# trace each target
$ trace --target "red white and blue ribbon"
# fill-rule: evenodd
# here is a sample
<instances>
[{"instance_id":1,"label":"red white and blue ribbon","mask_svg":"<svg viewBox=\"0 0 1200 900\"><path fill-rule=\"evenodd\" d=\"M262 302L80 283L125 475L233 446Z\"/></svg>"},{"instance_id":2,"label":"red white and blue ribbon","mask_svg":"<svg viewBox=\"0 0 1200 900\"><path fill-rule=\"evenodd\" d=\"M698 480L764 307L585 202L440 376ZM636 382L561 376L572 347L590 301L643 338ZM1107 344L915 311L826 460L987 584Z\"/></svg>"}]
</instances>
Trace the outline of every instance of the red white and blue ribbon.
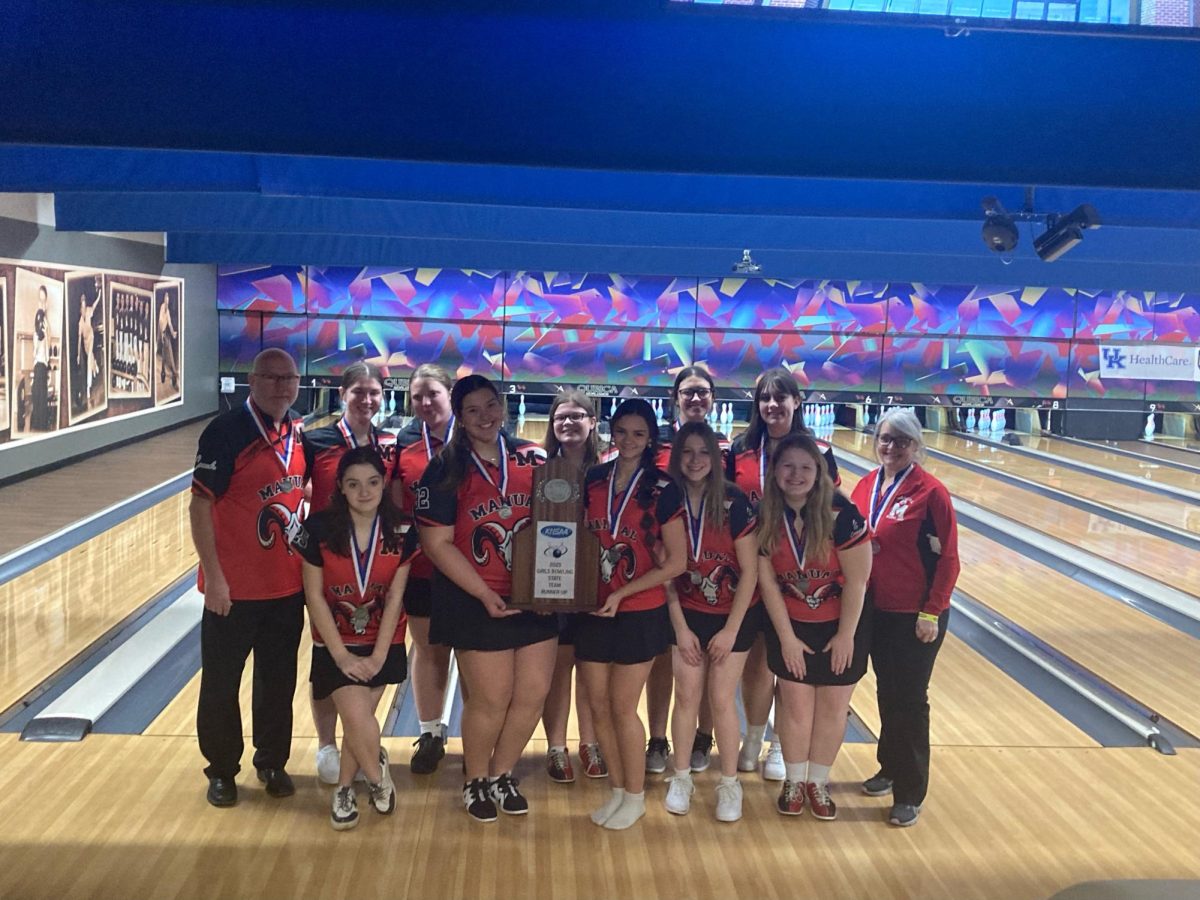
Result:
<instances>
[{"instance_id":1,"label":"red white and blue ribbon","mask_svg":"<svg viewBox=\"0 0 1200 900\"><path fill-rule=\"evenodd\" d=\"M509 461L503 435L497 436L498 456L498 468L500 475L499 484L494 480L486 464L472 448L471 454L472 460L482 476L498 493L500 501L504 506L508 506L507 495L507 487L509 479Z\"/></svg>"},{"instance_id":2,"label":"red white and blue ribbon","mask_svg":"<svg viewBox=\"0 0 1200 900\"><path fill-rule=\"evenodd\" d=\"M359 446L355 437L344 416L338 421L337 426L342 435L347 446L353 449ZM373 426L369 426L368 431L368 439L372 447L379 450L379 443L377 434Z\"/></svg>"},{"instance_id":3,"label":"red white and blue ribbon","mask_svg":"<svg viewBox=\"0 0 1200 900\"><path fill-rule=\"evenodd\" d=\"M694 514L688 493L685 489L684 494L684 501L688 516L689 532L693 561L699 563L705 525L704 516L707 497L701 499L698 513Z\"/></svg>"},{"instance_id":4,"label":"red white and blue ribbon","mask_svg":"<svg viewBox=\"0 0 1200 900\"><path fill-rule=\"evenodd\" d=\"M876 530L877 525L884 512L894 499L900 485L913 469L911 464L896 475L891 484L884 491L883 486L885 476L882 466L877 470L875 480L871 494L868 515L869 524L872 532Z\"/></svg>"},{"instance_id":5,"label":"red white and blue ribbon","mask_svg":"<svg viewBox=\"0 0 1200 900\"><path fill-rule=\"evenodd\" d=\"M768 458L767 445L769 439L765 434L760 445L759 458L759 472L760 496L765 495L765 481Z\"/></svg>"},{"instance_id":6,"label":"red white and blue ribbon","mask_svg":"<svg viewBox=\"0 0 1200 900\"><path fill-rule=\"evenodd\" d=\"M351 543L355 566L355 575L360 597L365 603L367 597L367 588L369 584L370 574L377 554L379 531L381 526L380 519L377 513L372 523L370 531L367 551L360 549L357 542L356 530L352 524L350 528Z\"/></svg>"},{"instance_id":7,"label":"red white and blue ribbon","mask_svg":"<svg viewBox=\"0 0 1200 900\"><path fill-rule=\"evenodd\" d=\"M616 493L616 476L617 466L614 462L609 479L608 494L609 531L614 538L618 536L619 523L630 500L633 495L634 490L644 471L640 466L629 482L619 501L619 506L615 507L613 502L617 500Z\"/></svg>"},{"instance_id":8,"label":"red white and blue ribbon","mask_svg":"<svg viewBox=\"0 0 1200 900\"><path fill-rule=\"evenodd\" d=\"M785 513L785 530L794 556L802 574L806 567L806 536L802 524L802 531L798 542L795 530L795 521L800 517L792 512L790 521Z\"/></svg>"},{"instance_id":9,"label":"red white and blue ribbon","mask_svg":"<svg viewBox=\"0 0 1200 900\"><path fill-rule=\"evenodd\" d=\"M425 446L428 460L432 460L435 453L433 446L433 438L428 424L423 421L421 425L423 442ZM453 432L455 420L453 414L449 420L445 437L443 444L448 443L451 439Z\"/></svg>"},{"instance_id":10,"label":"red white and blue ribbon","mask_svg":"<svg viewBox=\"0 0 1200 900\"><path fill-rule=\"evenodd\" d=\"M288 426L286 435L281 431L277 431L264 417L249 397L244 404L251 416L261 437L271 448L286 475L289 471L295 444L294 440L296 429L294 425ZM277 446L282 443L283 449L281 453ZM270 435L272 431L276 436L273 440Z\"/></svg>"}]
</instances>

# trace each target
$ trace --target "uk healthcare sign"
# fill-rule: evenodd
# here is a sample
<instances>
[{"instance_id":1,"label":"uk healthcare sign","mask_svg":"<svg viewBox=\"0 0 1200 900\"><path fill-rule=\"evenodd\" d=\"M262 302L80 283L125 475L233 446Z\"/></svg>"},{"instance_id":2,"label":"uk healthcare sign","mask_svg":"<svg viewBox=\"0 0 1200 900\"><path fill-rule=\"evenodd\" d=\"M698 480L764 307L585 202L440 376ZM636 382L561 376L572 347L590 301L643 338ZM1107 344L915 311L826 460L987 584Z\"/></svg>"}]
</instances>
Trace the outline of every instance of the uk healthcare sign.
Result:
<instances>
[{"instance_id":1,"label":"uk healthcare sign","mask_svg":"<svg viewBox=\"0 0 1200 900\"><path fill-rule=\"evenodd\" d=\"M1101 377L1140 379L1164 381L1200 381L1200 348L1192 347L1152 345L1101 345L1100 371Z\"/></svg>"}]
</instances>

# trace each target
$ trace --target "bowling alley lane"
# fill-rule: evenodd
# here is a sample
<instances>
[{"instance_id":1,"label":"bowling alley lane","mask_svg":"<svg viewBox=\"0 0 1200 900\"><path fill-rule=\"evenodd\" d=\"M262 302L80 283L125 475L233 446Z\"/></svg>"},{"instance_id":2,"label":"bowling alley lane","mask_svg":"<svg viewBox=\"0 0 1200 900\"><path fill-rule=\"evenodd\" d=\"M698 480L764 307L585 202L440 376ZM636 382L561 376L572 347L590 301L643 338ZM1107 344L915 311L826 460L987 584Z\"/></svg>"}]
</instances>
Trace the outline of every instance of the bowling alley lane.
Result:
<instances>
[{"instance_id":1,"label":"bowling alley lane","mask_svg":"<svg viewBox=\"0 0 1200 900\"><path fill-rule=\"evenodd\" d=\"M1061 457L1102 470L1106 469L1114 472L1144 480L1151 484L1180 489L1200 494L1200 468L1192 472L1165 465L1146 455L1139 459L1108 450L1101 444L1084 444L1047 435L1032 436L1020 435L1023 444L1031 449ZM1196 466L1200 466L1200 455L1196 455Z\"/></svg>"}]
</instances>

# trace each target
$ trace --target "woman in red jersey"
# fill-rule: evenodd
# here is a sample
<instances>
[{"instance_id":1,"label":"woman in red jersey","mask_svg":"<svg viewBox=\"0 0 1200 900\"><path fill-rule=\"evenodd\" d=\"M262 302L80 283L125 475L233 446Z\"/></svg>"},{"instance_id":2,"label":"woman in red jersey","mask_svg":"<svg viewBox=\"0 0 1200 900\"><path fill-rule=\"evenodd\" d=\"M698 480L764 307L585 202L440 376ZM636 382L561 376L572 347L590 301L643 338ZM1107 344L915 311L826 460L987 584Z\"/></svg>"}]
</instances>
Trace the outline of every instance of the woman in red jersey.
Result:
<instances>
[{"instance_id":1,"label":"woman in red jersey","mask_svg":"<svg viewBox=\"0 0 1200 900\"><path fill-rule=\"evenodd\" d=\"M706 423L686 423L676 432L668 472L682 488L688 533L687 571L668 585L669 608L675 635L674 659L675 701L671 727L675 742L674 769L665 803L669 812L681 815L689 812L693 788L691 755L684 749L695 728L703 696L710 698L722 773L717 788L716 818L727 823L741 819L742 790L737 781L736 757L740 735L735 696L747 653L760 631L756 604L757 546L753 533L755 522L748 500L739 488L725 482L716 435Z\"/></svg>"},{"instance_id":2,"label":"woman in red jersey","mask_svg":"<svg viewBox=\"0 0 1200 900\"><path fill-rule=\"evenodd\" d=\"M753 507L757 508L764 491L765 474L775 446L786 436L795 433L812 435L803 423L801 412L804 397L795 378L787 368L775 367L763 372L757 379L748 429L734 440L727 461L726 476L748 496ZM752 772L758 767L775 691L775 679L767 665L764 640L760 638L750 651L743 677L742 690L747 722L747 731L738 762L738 770ZM781 782L785 777L781 747L777 738L773 737L762 762L763 779ZM836 485L839 481L837 468L831 448L818 441L818 446L822 448L830 476Z\"/></svg>"},{"instance_id":3,"label":"woman in red jersey","mask_svg":"<svg viewBox=\"0 0 1200 900\"><path fill-rule=\"evenodd\" d=\"M673 421L659 430L659 447L656 463L661 471L667 471L674 437L682 426L688 423L705 423L715 404L716 386L713 377L702 365L688 365L677 373L670 395ZM674 678L671 652L665 652L655 660L646 687L649 735L645 767L647 772L657 774L665 771L671 751L667 736L668 718ZM691 764L694 771L707 770L712 743L712 718L707 700L702 700L699 717L699 726L692 742ZM723 436L717 436L722 454L722 467L729 447Z\"/></svg>"},{"instance_id":4,"label":"woman in red jersey","mask_svg":"<svg viewBox=\"0 0 1200 900\"><path fill-rule=\"evenodd\" d=\"M498 810L510 815L526 814L528 806L512 773L539 720L554 668L558 629L556 617L511 609L513 535L529 525L534 466L544 463L545 452L532 443L507 436L502 430L507 410L495 384L480 375L459 379L450 395L457 426L454 436L427 468L418 487L416 514L422 548L435 565L430 639L453 647L466 688L462 724L465 768L464 801L468 814L479 821L495 821Z\"/></svg>"},{"instance_id":5,"label":"woman in red jersey","mask_svg":"<svg viewBox=\"0 0 1200 900\"><path fill-rule=\"evenodd\" d=\"M548 744L547 770L550 778L559 783L574 782L574 773L566 747L566 734L570 711L574 658L574 636L579 614L560 614L558 654L554 674L543 712L543 722ZM592 401L581 391L571 390L558 393L551 404L544 446L548 457L562 456L579 469L581 474L598 463L597 417ZM596 737L583 681L579 680L575 686L575 701L578 720L579 754L586 776L592 778L607 777L608 771Z\"/></svg>"},{"instance_id":6,"label":"woman in red jersey","mask_svg":"<svg viewBox=\"0 0 1200 900\"><path fill-rule=\"evenodd\" d=\"M927 789L929 769L929 722L928 683L948 625L950 599L959 571L956 517L948 490L917 463L925 453L920 424L913 412L896 408L882 415L876 429L875 450L880 467L859 481L852 495L859 511L868 520L875 560L868 591L874 612L870 656L875 673L881 725L877 754L880 770L863 784L863 791L872 796L894 795L888 823L902 827L916 824Z\"/></svg>"},{"instance_id":7,"label":"woman in red jersey","mask_svg":"<svg viewBox=\"0 0 1200 900\"><path fill-rule=\"evenodd\" d=\"M651 405L643 399L625 400L615 411L611 430L618 457L589 471L585 481L587 527L598 534L601 546L600 596L604 605L596 613L579 619L575 637L576 666L586 687L597 736L609 769L613 793L608 801L591 815L596 824L614 830L629 828L644 815L645 732L636 707L654 659L670 645L670 624L664 584L684 571L687 562L680 489L656 467L656 419Z\"/></svg>"},{"instance_id":8,"label":"woman in red jersey","mask_svg":"<svg viewBox=\"0 0 1200 900\"><path fill-rule=\"evenodd\" d=\"M360 361L347 367L343 373L339 394L344 412L336 423L301 434L311 514L320 512L328 506L337 491L336 476L340 460L347 451L356 447L374 447L388 466L396 448L394 435L375 427L371 422L381 408L383 398L382 375L374 365ZM320 700L312 697L311 707L318 738L316 765L319 779L326 784L336 784L340 766L335 738L337 713L332 699Z\"/></svg>"},{"instance_id":9,"label":"woman in red jersey","mask_svg":"<svg viewBox=\"0 0 1200 900\"><path fill-rule=\"evenodd\" d=\"M412 687L419 723L419 736L409 765L413 774L432 774L445 754L446 725L443 721L451 651L449 647L429 642L433 564L422 554L414 562L404 599L412 640ZM426 363L417 367L410 381L409 401L413 419L398 435L392 483L393 500L410 518L414 511L417 486L429 463L454 433L454 419L450 403L451 377L441 366Z\"/></svg>"},{"instance_id":10,"label":"woman in red jersey","mask_svg":"<svg viewBox=\"0 0 1200 900\"><path fill-rule=\"evenodd\" d=\"M339 831L354 827L359 819L353 781L359 770L366 778L372 804L380 814L390 814L396 805L387 752L381 745L376 710L385 686L402 682L406 678L405 627L402 598L409 567L404 534L408 526L385 494L386 465L370 445L352 449L343 454L336 471L335 490L326 509L306 520L293 544L303 557L303 581L314 641L310 679L315 699L331 698L343 723L343 743L330 823Z\"/></svg>"},{"instance_id":11,"label":"woman in red jersey","mask_svg":"<svg viewBox=\"0 0 1200 900\"><path fill-rule=\"evenodd\" d=\"M865 672L871 618L864 614L864 595L871 568L871 549L865 522L851 502L835 490L819 446L807 435L789 435L779 442L769 464L758 524L760 591L773 627L766 632L768 665L778 679L779 699L775 724L781 740L786 775L777 808L782 815L800 815L808 804L814 816L827 821L836 817L836 806L828 790L829 774L842 744L853 689Z\"/></svg>"}]
</instances>

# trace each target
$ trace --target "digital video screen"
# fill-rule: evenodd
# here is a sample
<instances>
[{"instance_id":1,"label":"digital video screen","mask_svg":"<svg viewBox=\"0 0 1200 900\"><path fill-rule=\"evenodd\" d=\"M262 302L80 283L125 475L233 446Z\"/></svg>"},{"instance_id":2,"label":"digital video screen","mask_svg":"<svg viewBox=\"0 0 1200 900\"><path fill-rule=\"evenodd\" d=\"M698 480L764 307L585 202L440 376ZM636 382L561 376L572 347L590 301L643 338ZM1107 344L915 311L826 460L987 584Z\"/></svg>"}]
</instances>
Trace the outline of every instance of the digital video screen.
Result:
<instances>
[{"instance_id":1,"label":"digital video screen","mask_svg":"<svg viewBox=\"0 0 1200 900\"><path fill-rule=\"evenodd\" d=\"M880 392L883 338L877 335L854 335L776 332L729 332L718 329L705 329L696 331L695 360L709 369L719 386L752 389L758 375L769 367L785 366L793 372L803 389L808 390L876 393Z\"/></svg>"},{"instance_id":2,"label":"digital video screen","mask_svg":"<svg viewBox=\"0 0 1200 900\"><path fill-rule=\"evenodd\" d=\"M1071 341L1046 341L1018 338L951 338L890 336L886 339L883 357L882 392L888 394L922 394L1031 398L1066 398Z\"/></svg>"},{"instance_id":3,"label":"digital video screen","mask_svg":"<svg viewBox=\"0 0 1200 900\"><path fill-rule=\"evenodd\" d=\"M699 311L696 327L704 329L772 330L855 334L859 333L882 334L886 326L889 300L896 290L909 287L879 283L814 280L794 280L727 277L716 279L701 279L698 291Z\"/></svg>"},{"instance_id":4,"label":"digital video screen","mask_svg":"<svg viewBox=\"0 0 1200 900\"><path fill-rule=\"evenodd\" d=\"M254 358L262 348L262 314L257 312L243 314L221 310L218 314L219 340L219 371L234 373L249 372Z\"/></svg>"},{"instance_id":5,"label":"digital video screen","mask_svg":"<svg viewBox=\"0 0 1200 900\"><path fill-rule=\"evenodd\" d=\"M498 319L502 314L507 273L469 270L428 268L313 266L307 269L307 309L310 315L333 316L419 318L462 320Z\"/></svg>"},{"instance_id":6,"label":"digital video screen","mask_svg":"<svg viewBox=\"0 0 1200 900\"><path fill-rule=\"evenodd\" d=\"M689 331L671 331L613 330L556 326L509 324L504 328L504 379L531 382L652 386L671 386L676 372L693 360L693 333Z\"/></svg>"},{"instance_id":7,"label":"digital video screen","mask_svg":"<svg viewBox=\"0 0 1200 900\"><path fill-rule=\"evenodd\" d=\"M1069 339L1072 335L1076 304L1074 292L1059 288L912 284L908 291L895 291L888 310L888 331L893 334L998 337L1026 337L1050 339Z\"/></svg>"},{"instance_id":8,"label":"digital video screen","mask_svg":"<svg viewBox=\"0 0 1200 900\"><path fill-rule=\"evenodd\" d=\"M551 273L517 272L512 274L507 290L504 314L507 321L569 326L692 329L696 322L696 281L695 277L644 276L586 273Z\"/></svg>"},{"instance_id":9,"label":"digital video screen","mask_svg":"<svg viewBox=\"0 0 1200 900\"><path fill-rule=\"evenodd\" d=\"M1081 292L1077 298L1075 329L1074 335L1075 339L1103 341L1149 341L1154 339L1155 316L1150 307L1146 293L1129 291L1104 291L1091 294Z\"/></svg>"},{"instance_id":10,"label":"digital video screen","mask_svg":"<svg viewBox=\"0 0 1200 900\"><path fill-rule=\"evenodd\" d=\"M474 373L500 378L503 347L503 327L499 322L375 319L308 318L308 374L316 376L337 376L349 365L360 360L377 365L386 377L407 376L422 363L439 363L455 377Z\"/></svg>"},{"instance_id":11,"label":"digital video screen","mask_svg":"<svg viewBox=\"0 0 1200 900\"><path fill-rule=\"evenodd\" d=\"M305 312L305 279L303 266L222 266L218 269L217 292L217 309L247 312L252 311L301 314Z\"/></svg>"}]
</instances>

